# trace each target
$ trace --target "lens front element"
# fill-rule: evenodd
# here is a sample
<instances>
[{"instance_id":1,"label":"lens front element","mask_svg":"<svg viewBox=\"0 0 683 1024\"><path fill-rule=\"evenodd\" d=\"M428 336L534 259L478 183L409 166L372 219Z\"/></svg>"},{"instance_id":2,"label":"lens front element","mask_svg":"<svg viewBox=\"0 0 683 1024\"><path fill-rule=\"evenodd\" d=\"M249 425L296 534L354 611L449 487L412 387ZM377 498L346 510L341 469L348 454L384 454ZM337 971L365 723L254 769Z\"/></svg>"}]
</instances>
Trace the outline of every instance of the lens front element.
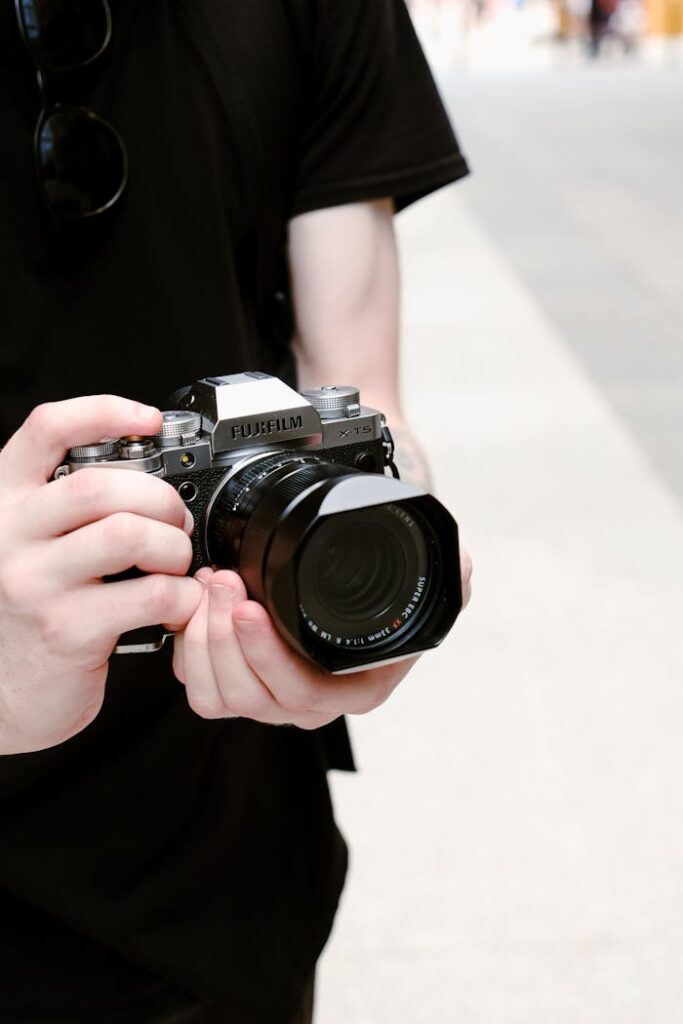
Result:
<instances>
[{"instance_id":1,"label":"lens front element","mask_svg":"<svg viewBox=\"0 0 683 1024\"><path fill-rule=\"evenodd\" d=\"M428 604L429 578L434 576L425 535L426 524L418 524L416 517L395 504L391 503L338 514L320 522L313 530L303 549L298 570L298 589L301 613L306 626L320 641L343 648L375 647L395 640L414 624Z\"/></svg>"}]
</instances>

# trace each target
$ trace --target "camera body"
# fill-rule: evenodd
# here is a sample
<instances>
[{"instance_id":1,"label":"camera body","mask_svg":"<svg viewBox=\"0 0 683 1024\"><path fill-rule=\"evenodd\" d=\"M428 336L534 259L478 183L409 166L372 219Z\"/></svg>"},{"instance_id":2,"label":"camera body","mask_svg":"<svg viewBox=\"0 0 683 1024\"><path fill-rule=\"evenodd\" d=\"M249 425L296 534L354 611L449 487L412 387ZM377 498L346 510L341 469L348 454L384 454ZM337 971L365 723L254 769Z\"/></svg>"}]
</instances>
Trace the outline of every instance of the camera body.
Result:
<instances>
[{"instance_id":1,"label":"camera body","mask_svg":"<svg viewBox=\"0 0 683 1024\"><path fill-rule=\"evenodd\" d=\"M204 566L237 569L251 597L264 603L289 645L330 671L350 671L407 656L441 641L461 607L456 526L444 508L423 492L384 474L392 464L393 444L381 412L362 406L356 388L331 386L297 392L277 378L257 371L204 378L172 395L174 409L163 413L163 429L153 437L126 437L71 449L56 478L87 466L142 471L161 477L176 489L195 518L191 574ZM442 584L441 602L449 612L438 616L437 630L421 629L417 648L406 634L395 650L391 642L426 602L425 550L413 551L413 540L398 541L393 534L420 534L425 516L430 520L428 544ZM137 653L158 650L166 636L159 626L120 637L117 653ZM407 551L415 580L382 597L382 578ZM448 572L438 548L437 534L451 549L454 566ZM396 612L392 626L384 613L392 603ZM367 580L362 577L373 558L377 564ZM358 563L349 575L349 555Z\"/></svg>"}]
</instances>

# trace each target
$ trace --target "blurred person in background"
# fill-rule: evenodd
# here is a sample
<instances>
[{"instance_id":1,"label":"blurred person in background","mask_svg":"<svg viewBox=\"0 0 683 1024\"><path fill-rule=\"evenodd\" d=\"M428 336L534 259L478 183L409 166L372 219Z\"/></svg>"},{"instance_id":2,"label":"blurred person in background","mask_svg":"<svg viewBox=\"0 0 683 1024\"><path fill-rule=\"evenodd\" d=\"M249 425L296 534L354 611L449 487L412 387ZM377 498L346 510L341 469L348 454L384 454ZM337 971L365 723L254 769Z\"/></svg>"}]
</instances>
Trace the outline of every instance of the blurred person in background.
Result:
<instances>
[{"instance_id":1,"label":"blurred person in background","mask_svg":"<svg viewBox=\"0 0 683 1024\"><path fill-rule=\"evenodd\" d=\"M627 54L634 51L645 29L645 14L640 0L592 0L588 18L589 48L590 56L599 57L606 39L613 38Z\"/></svg>"},{"instance_id":2,"label":"blurred person in background","mask_svg":"<svg viewBox=\"0 0 683 1024\"><path fill-rule=\"evenodd\" d=\"M2 1024L209 1024L293 1024L312 1020L314 966L330 931L346 870L346 847L333 822L326 770L354 766L341 714L368 711L386 699L410 666L405 663L333 680L292 654L234 573L205 571L188 579L190 518L172 487L146 474L87 471L49 483L68 447L112 436L155 433L166 398L176 387L207 375L256 368L298 383L351 382L390 419L406 479L425 480L429 472L403 416L398 387L398 273L392 214L467 172L402 0L236 0L183 2L108 0L3 0L0 9L0 395L0 935ZM174 653L108 659L121 631L162 620L179 631ZM134 564L146 577L101 585L102 578Z\"/></svg>"},{"instance_id":3,"label":"blurred person in background","mask_svg":"<svg viewBox=\"0 0 683 1024\"><path fill-rule=\"evenodd\" d=\"M619 5L619 0L591 0L590 9L588 17L588 45L591 56L596 57L600 55L604 42L610 30L610 24Z\"/></svg>"}]
</instances>

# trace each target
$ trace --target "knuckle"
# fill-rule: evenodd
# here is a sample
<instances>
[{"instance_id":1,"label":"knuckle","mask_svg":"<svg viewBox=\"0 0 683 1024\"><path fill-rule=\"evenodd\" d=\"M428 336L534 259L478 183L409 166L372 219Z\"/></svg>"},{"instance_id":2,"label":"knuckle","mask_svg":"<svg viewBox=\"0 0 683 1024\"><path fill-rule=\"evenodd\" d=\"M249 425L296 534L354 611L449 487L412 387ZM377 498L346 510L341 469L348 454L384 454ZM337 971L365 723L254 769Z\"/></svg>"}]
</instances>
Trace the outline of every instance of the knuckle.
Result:
<instances>
[{"instance_id":1,"label":"knuckle","mask_svg":"<svg viewBox=\"0 0 683 1024\"><path fill-rule=\"evenodd\" d=\"M68 475L65 484L73 498L80 502L90 503L97 493L101 491L108 481L101 470L86 467Z\"/></svg>"},{"instance_id":2,"label":"knuckle","mask_svg":"<svg viewBox=\"0 0 683 1024\"><path fill-rule=\"evenodd\" d=\"M146 578L147 593L146 598L146 604L155 615L164 620L172 617L176 602L176 588L172 579L163 575L153 575Z\"/></svg>"},{"instance_id":3,"label":"knuckle","mask_svg":"<svg viewBox=\"0 0 683 1024\"><path fill-rule=\"evenodd\" d=\"M60 606L45 609L39 617L39 634L42 645L56 652L63 652L71 648L73 639L73 623L71 618Z\"/></svg>"},{"instance_id":4,"label":"knuckle","mask_svg":"<svg viewBox=\"0 0 683 1024\"><path fill-rule=\"evenodd\" d=\"M143 540L145 532L145 525L140 518L131 513L125 512L117 512L107 517L103 524L104 540L106 544L126 554L131 554L138 549Z\"/></svg>"},{"instance_id":5,"label":"knuckle","mask_svg":"<svg viewBox=\"0 0 683 1024\"><path fill-rule=\"evenodd\" d=\"M106 393L93 396L97 404L98 413L105 419L110 419L115 420L121 413L124 400L115 395Z\"/></svg>"},{"instance_id":6,"label":"knuckle","mask_svg":"<svg viewBox=\"0 0 683 1024\"><path fill-rule=\"evenodd\" d=\"M22 607L29 592L29 574L16 560L5 564L0 571L0 593L4 604L10 607Z\"/></svg>"}]
</instances>

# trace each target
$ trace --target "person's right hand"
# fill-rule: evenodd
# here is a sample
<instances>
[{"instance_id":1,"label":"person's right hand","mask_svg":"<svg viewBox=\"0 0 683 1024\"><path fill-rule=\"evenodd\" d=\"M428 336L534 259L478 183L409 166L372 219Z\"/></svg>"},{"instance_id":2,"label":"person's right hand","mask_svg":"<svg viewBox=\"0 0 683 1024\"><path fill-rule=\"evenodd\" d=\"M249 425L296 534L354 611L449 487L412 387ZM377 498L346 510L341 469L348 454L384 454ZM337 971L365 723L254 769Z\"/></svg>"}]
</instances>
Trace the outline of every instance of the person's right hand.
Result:
<instances>
[{"instance_id":1,"label":"person's right hand","mask_svg":"<svg viewBox=\"0 0 683 1024\"><path fill-rule=\"evenodd\" d=\"M85 728L95 718L102 704L109 658L122 632L160 622L179 629L191 618L201 598L202 584L185 576L191 561L191 518L175 489L163 481L139 471L88 467L56 481L51 478L69 447L96 442L98 438L154 434L163 424L160 411L108 394L48 404L36 408L0 453L0 754L35 751L59 744ZM148 574L139 578L103 584L102 578L134 566Z\"/></svg>"}]
</instances>

